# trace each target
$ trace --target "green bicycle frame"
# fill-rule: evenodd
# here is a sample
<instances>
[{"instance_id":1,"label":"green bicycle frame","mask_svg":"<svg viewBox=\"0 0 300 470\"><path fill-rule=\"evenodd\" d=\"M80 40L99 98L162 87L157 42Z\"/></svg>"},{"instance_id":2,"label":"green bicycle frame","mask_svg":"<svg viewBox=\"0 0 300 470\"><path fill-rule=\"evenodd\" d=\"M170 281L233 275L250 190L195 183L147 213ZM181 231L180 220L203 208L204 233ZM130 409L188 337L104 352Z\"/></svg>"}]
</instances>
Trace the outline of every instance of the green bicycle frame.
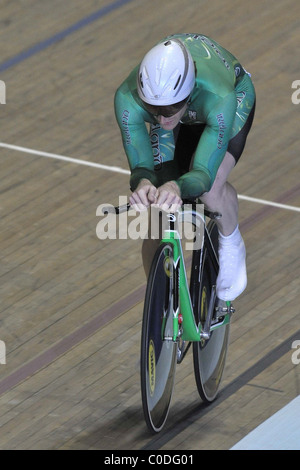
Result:
<instances>
[{"instance_id":1,"label":"green bicycle frame","mask_svg":"<svg viewBox=\"0 0 300 470\"><path fill-rule=\"evenodd\" d=\"M169 243L173 245L174 267L174 281L175 289L178 289L179 304L173 309L173 342L177 341L179 333L179 313L182 313L182 326L183 332L181 336L182 340L187 341L199 341L202 339L201 334L202 329L200 324L196 326L188 283L181 242L179 232L176 230L165 230L163 240L162 238L161 243ZM211 331L216 328L226 325L230 320L230 315L225 312L223 321L211 326ZM229 301L227 307L231 306Z\"/></svg>"},{"instance_id":2,"label":"green bicycle frame","mask_svg":"<svg viewBox=\"0 0 300 470\"><path fill-rule=\"evenodd\" d=\"M203 339L202 333L203 329L201 323L196 325L187 277L180 235L173 222L172 216L170 219L170 229L163 230L163 237L160 243L167 243L172 244L173 248L174 262L174 285L176 293L176 306L173 310L173 332L172 339L175 343L178 339L179 331L179 313L182 313L182 333L181 337L183 341L199 341ZM227 310L223 311L221 317L222 321L210 325L210 331L229 323L231 310L231 302L226 302ZM117 207L107 207L102 209L103 214L112 213L119 214L130 209L130 203ZM202 221L201 223L205 224L205 220L201 216Z\"/></svg>"}]
</instances>

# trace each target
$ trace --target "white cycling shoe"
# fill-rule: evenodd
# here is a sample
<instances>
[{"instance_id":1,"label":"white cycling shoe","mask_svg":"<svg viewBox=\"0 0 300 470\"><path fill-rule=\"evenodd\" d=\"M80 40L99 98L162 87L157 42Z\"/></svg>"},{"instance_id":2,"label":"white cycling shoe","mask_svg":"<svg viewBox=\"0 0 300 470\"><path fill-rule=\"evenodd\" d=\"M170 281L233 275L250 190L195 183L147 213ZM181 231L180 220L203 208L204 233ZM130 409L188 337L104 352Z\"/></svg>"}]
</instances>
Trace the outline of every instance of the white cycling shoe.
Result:
<instances>
[{"instance_id":1,"label":"white cycling shoe","mask_svg":"<svg viewBox=\"0 0 300 470\"><path fill-rule=\"evenodd\" d=\"M216 292L218 298L224 301L233 301L244 291L247 285L246 258L246 251L243 239L237 226L234 232L230 236L226 237L219 233L219 274L216 283Z\"/></svg>"}]
</instances>

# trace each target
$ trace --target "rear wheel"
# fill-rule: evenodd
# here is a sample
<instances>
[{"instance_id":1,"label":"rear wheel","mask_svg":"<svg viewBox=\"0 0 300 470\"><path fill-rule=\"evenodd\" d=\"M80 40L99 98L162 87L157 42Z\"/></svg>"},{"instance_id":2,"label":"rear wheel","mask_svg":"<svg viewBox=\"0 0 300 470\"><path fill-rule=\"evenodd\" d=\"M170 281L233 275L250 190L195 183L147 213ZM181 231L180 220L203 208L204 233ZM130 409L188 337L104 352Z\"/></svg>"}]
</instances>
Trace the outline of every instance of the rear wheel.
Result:
<instances>
[{"instance_id":1,"label":"rear wheel","mask_svg":"<svg viewBox=\"0 0 300 470\"><path fill-rule=\"evenodd\" d=\"M173 248L171 244L165 243L158 248L153 261L148 280L144 306L141 348L141 387L144 416L149 429L153 432L159 432L165 424L169 410L174 384L175 371L177 359L177 343L172 340L173 330L173 287L174 279Z\"/></svg>"},{"instance_id":2,"label":"rear wheel","mask_svg":"<svg viewBox=\"0 0 300 470\"><path fill-rule=\"evenodd\" d=\"M230 324L228 323L212 331L208 340L203 339L193 344L194 369L197 386L201 399L207 403L212 402L216 397L218 393L225 365L227 351L229 339L229 330ZM200 280L200 285L197 304L196 305L196 322L203 327L207 314L212 292L212 286L215 286L218 273L217 263L214 263L210 256L206 244L204 244ZM215 221L210 221L207 228L209 234L216 254L218 253L218 230Z\"/></svg>"}]
</instances>

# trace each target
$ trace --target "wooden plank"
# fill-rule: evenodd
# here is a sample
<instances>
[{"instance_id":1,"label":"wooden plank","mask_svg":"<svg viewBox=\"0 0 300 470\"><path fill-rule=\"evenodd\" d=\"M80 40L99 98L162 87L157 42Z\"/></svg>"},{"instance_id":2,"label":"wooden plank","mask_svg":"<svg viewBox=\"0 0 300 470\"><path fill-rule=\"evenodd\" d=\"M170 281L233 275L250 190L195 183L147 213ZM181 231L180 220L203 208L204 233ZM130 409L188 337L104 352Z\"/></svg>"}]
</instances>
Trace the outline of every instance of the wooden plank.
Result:
<instances>
[{"instance_id":1,"label":"wooden plank","mask_svg":"<svg viewBox=\"0 0 300 470\"><path fill-rule=\"evenodd\" d=\"M235 303L236 311L232 324L230 347L220 400L208 408L202 406L195 384L191 352L177 371L175 391L166 432L156 438L147 434L142 414L139 378L139 358L142 300L127 308L128 295L145 287L145 279L140 256L141 240L99 240L96 235L98 204L118 202L119 195L129 195L128 176L54 160L1 148L0 201L0 340L6 341L7 365L0 365L0 381L11 378L35 359L41 366L30 375L15 381L0 397L0 449L227 449L299 394L299 367L291 362L291 351L279 354L277 349L299 331L298 285L299 273L298 213L257 205L249 201L240 200L240 223L247 247L248 263L248 289ZM148 49L164 36L179 31L192 31L210 35L237 55L253 76L258 98L255 120L244 154L230 178L240 194L300 206L298 172L298 107L291 102L292 81L299 79L293 52L298 48L300 3L294 0L266 2L233 0L221 5L215 0L200 8L198 1L147 2L133 0L0 74L7 87L7 104L0 107L1 140L7 143L128 169L113 111L113 98L115 90ZM112 2L104 1L55 0L50 3L30 0L25 3L4 1L2 7L2 62L41 42ZM68 343L69 335L80 331L113 305L120 305L120 310L89 335L78 334L78 342ZM60 342L66 345L65 352L42 362Z\"/></svg>"}]
</instances>

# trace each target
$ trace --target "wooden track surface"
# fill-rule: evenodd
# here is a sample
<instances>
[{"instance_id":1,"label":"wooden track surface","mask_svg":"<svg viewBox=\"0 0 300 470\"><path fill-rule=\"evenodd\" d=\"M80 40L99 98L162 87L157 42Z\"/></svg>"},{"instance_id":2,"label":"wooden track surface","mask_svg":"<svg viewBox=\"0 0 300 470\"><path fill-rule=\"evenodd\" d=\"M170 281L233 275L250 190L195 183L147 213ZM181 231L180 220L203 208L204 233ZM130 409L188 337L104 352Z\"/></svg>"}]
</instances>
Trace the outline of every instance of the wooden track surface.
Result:
<instances>
[{"instance_id":1,"label":"wooden track surface","mask_svg":"<svg viewBox=\"0 0 300 470\"><path fill-rule=\"evenodd\" d=\"M292 103L292 82L300 79L299 60L299 1L193 0L133 0L121 3L112 0L16 1L2 0L0 38L0 79L6 83L6 104L0 104L1 141L0 154L0 339L6 344L6 364L0 364L0 449L148 449L171 450L228 449L257 426L300 394L300 366L292 363L292 341L300 340L299 313L299 213L284 206L300 206L299 164L299 120L300 106ZM149 436L142 415L139 380L139 355L141 320L145 279L140 256L141 240L99 240L96 235L98 204L118 202L118 195L129 195L127 175L35 154L30 149L128 169L113 111L114 91L147 50L165 35L180 31L201 33L211 36L234 53L252 74L257 93L256 117L243 157L230 178L239 194L283 204L281 208L240 198L240 223L248 253L248 289L235 303L237 312L233 319L227 365L220 398L209 407L204 407L196 391L190 353L177 370L174 396L166 429L158 436ZM6 144L28 149L8 148Z\"/></svg>"}]
</instances>

